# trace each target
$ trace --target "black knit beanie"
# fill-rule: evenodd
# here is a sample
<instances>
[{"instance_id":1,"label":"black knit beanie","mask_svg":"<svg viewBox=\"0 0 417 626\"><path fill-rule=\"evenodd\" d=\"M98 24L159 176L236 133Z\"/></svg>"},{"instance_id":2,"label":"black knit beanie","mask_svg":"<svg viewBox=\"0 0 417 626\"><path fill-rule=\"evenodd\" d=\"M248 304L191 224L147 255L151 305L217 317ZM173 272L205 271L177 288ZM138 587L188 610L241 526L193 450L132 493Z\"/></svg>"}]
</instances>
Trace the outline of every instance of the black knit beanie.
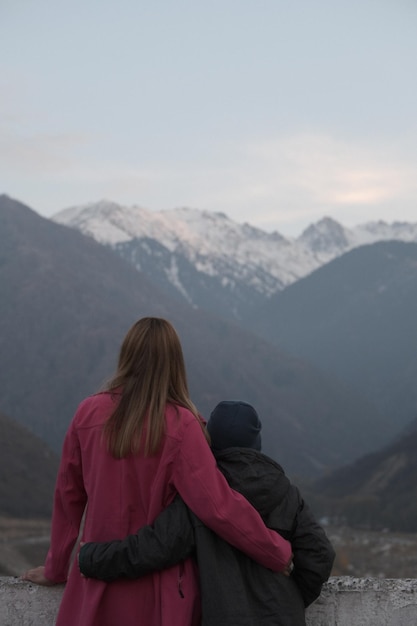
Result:
<instances>
[{"instance_id":1,"label":"black knit beanie","mask_svg":"<svg viewBox=\"0 0 417 626\"><path fill-rule=\"evenodd\" d=\"M248 403L241 401L221 401L214 409L211 414L207 424L207 428L211 438L211 445L214 450L220 450L230 447L246 447L261 451L261 431L262 425L256 410Z\"/></svg>"}]
</instances>

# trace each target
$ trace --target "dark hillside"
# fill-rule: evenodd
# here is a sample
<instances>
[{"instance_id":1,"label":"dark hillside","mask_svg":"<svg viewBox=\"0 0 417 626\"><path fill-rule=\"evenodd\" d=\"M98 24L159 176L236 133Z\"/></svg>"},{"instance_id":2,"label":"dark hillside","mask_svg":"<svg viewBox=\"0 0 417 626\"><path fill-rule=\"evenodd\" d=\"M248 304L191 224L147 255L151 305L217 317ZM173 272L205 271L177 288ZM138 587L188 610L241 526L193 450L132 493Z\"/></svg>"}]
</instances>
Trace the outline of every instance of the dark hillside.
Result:
<instances>
[{"instance_id":1,"label":"dark hillside","mask_svg":"<svg viewBox=\"0 0 417 626\"><path fill-rule=\"evenodd\" d=\"M52 445L59 447L67 425L79 401L87 394L96 390L113 370L120 341L131 323L146 311L156 315L165 315L167 310L146 280L114 254L88 238L39 216L27 207L3 195L0 199L0 350L3 361L0 377L2 388L7 390L1 404L6 413L28 425Z\"/></svg>"},{"instance_id":2,"label":"dark hillside","mask_svg":"<svg viewBox=\"0 0 417 626\"><path fill-rule=\"evenodd\" d=\"M322 513L338 521L367 528L387 528L392 531L417 532L417 421L414 421L404 434L395 442L375 453L366 456L349 465L342 468L321 479L314 484L314 493L319 494L317 507Z\"/></svg>"},{"instance_id":3,"label":"dark hillside","mask_svg":"<svg viewBox=\"0 0 417 626\"><path fill-rule=\"evenodd\" d=\"M44 442L32 433L28 429L0 413L0 516L6 515L15 517L40 518L46 518L50 516L52 509L53 493L58 465L58 457Z\"/></svg>"},{"instance_id":4,"label":"dark hillside","mask_svg":"<svg viewBox=\"0 0 417 626\"><path fill-rule=\"evenodd\" d=\"M374 403L386 416L385 421L393 437L411 420L417 408L417 244L391 241L378 243L358 248L336 259L289 287L273 298L253 323L259 333L293 354L306 359L324 371L344 381Z\"/></svg>"}]
</instances>

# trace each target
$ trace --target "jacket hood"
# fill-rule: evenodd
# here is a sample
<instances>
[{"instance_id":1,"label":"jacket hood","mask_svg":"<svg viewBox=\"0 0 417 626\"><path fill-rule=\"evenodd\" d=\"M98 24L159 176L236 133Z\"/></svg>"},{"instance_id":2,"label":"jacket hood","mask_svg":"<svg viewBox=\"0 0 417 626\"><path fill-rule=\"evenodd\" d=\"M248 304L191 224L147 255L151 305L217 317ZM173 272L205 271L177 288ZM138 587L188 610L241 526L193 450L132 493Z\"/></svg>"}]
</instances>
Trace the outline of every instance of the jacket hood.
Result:
<instances>
[{"instance_id":1,"label":"jacket hood","mask_svg":"<svg viewBox=\"0 0 417 626\"><path fill-rule=\"evenodd\" d=\"M281 466L269 457L256 450L245 448L235 447L219 451L214 451L219 468L225 476L231 487L242 494L259 512L264 519L274 510L278 508L282 509L288 497L291 485Z\"/></svg>"}]
</instances>

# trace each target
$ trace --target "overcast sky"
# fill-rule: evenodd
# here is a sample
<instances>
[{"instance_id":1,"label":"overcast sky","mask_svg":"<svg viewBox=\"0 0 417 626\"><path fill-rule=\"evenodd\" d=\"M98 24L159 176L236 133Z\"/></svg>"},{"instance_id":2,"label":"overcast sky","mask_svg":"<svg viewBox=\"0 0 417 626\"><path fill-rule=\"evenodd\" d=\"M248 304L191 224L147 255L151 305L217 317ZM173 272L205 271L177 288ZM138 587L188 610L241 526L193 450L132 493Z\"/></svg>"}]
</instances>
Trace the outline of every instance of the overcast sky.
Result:
<instances>
[{"instance_id":1,"label":"overcast sky","mask_svg":"<svg viewBox=\"0 0 417 626\"><path fill-rule=\"evenodd\" d=\"M70 206L106 198L122 204L138 204L152 210L186 206L223 212L235 220L292 236L327 214L347 226L378 219L417 222L417 0L129 0L0 0L0 189L46 216Z\"/></svg>"}]
</instances>

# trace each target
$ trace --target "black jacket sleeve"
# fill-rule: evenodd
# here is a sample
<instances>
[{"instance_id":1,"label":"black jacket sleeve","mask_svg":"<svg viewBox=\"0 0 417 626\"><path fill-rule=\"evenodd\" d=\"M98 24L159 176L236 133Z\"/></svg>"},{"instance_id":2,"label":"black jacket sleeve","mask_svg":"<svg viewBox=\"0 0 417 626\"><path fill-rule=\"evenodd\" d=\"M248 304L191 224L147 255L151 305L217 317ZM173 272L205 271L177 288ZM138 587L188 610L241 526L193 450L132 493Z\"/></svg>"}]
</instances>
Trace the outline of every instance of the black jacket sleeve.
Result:
<instances>
[{"instance_id":1,"label":"black jacket sleeve","mask_svg":"<svg viewBox=\"0 0 417 626\"><path fill-rule=\"evenodd\" d=\"M81 547L79 555L79 567L82 574L87 577L100 579L109 582L119 578L137 578L153 571L167 568L190 556L194 549L194 533L188 508L178 495L171 505L158 516L153 525L142 527L136 534L130 535L124 539L104 543L88 542Z\"/></svg>"},{"instance_id":2,"label":"black jacket sleeve","mask_svg":"<svg viewBox=\"0 0 417 626\"><path fill-rule=\"evenodd\" d=\"M327 581L331 573L335 556L335 552L324 530L316 521L310 509L299 493L297 487L292 487L297 491L300 502L292 534L291 541L293 552L294 569L292 574L301 592L306 607L319 597L323 583Z\"/></svg>"}]
</instances>

